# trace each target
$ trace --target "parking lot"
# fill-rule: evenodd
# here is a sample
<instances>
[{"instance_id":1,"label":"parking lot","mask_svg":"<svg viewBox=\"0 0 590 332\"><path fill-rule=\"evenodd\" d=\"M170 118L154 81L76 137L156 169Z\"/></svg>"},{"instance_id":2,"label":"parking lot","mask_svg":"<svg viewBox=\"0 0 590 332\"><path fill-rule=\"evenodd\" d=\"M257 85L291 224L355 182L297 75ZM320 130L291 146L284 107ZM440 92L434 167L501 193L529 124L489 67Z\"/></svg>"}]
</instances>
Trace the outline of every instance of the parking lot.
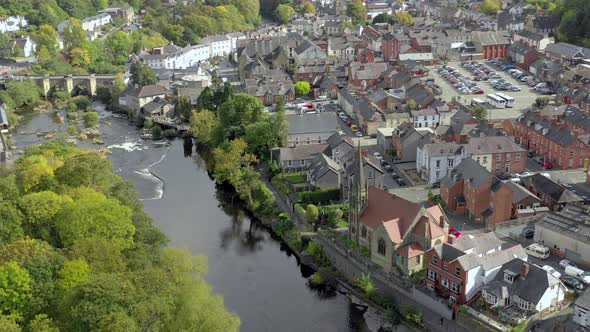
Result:
<instances>
[{"instance_id":1,"label":"parking lot","mask_svg":"<svg viewBox=\"0 0 590 332\"><path fill-rule=\"evenodd\" d=\"M492 93L501 92L515 99L515 106L511 108L495 109L497 108L490 108L489 115L489 119L493 120L510 119L517 118L522 114L522 110L530 106L540 94L539 94L532 88L525 83L515 79L508 73L502 71L500 67L481 61L477 62L484 64L491 69L505 81L519 87L522 91L496 91L488 81L474 81L477 87L483 90L484 94L462 94L444 78L437 71L441 66L432 67L428 77L435 78L435 83L441 87L442 93L442 99L445 101L450 101L454 98L465 104L470 104L473 98L481 99L485 101L487 95ZM460 73L460 75L469 78L471 81L475 75L464 67L462 67L460 62L452 62L448 64Z\"/></svg>"}]
</instances>

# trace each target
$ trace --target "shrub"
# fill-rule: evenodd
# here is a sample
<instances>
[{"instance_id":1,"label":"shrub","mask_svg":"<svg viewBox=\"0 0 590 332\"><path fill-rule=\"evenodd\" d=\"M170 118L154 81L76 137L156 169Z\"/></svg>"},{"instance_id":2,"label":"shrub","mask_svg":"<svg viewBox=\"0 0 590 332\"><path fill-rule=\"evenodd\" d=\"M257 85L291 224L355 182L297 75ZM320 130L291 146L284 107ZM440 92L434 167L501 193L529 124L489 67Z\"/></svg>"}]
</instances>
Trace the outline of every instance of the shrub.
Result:
<instances>
[{"instance_id":1,"label":"shrub","mask_svg":"<svg viewBox=\"0 0 590 332\"><path fill-rule=\"evenodd\" d=\"M310 281L312 285L319 286L324 285L325 282L322 276L319 272L316 272L311 276Z\"/></svg>"},{"instance_id":2,"label":"shrub","mask_svg":"<svg viewBox=\"0 0 590 332\"><path fill-rule=\"evenodd\" d=\"M330 189L325 189L312 192L304 192L300 193L300 198L302 202L307 203L317 204L322 203L339 200L340 194L340 190L337 188Z\"/></svg>"},{"instance_id":3,"label":"shrub","mask_svg":"<svg viewBox=\"0 0 590 332\"><path fill-rule=\"evenodd\" d=\"M147 129L151 129L153 126L154 125L152 120L148 119L145 119L143 125L144 128Z\"/></svg>"},{"instance_id":4,"label":"shrub","mask_svg":"<svg viewBox=\"0 0 590 332\"><path fill-rule=\"evenodd\" d=\"M354 285L363 291L366 296L370 296L376 292L376 288L374 286L371 278L370 273L366 274L363 274L359 277L354 280Z\"/></svg>"},{"instance_id":5,"label":"shrub","mask_svg":"<svg viewBox=\"0 0 590 332\"><path fill-rule=\"evenodd\" d=\"M314 204L310 204L306 207L305 214L305 218L307 222L311 224L312 223L316 221L317 221L319 215L319 211L317 207L318 206L312 205Z\"/></svg>"},{"instance_id":6,"label":"shrub","mask_svg":"<svg viewBox=\"0 0 590 332\"><path fill-rule=\"evenodd\" d=\"M305 209L299 204L296 204L295 207L295 213L299 218L304 219L305 219L306 213Z\"/></svg>"},{"instance_id":7,"label":"shrub","mask_svg":"<svg viewBox=\"0 0 590 332\"><path fill-rule=\"evenodd\" d=\"M78 109L76 103L72 101L69 101L66 106L66 111L69 113L74 113L78 111Z\"/></svg>"},{"instance_id":8,"label":"shrub","mask_svg":"<svg viewBox=\"0 0 590 332\"><path fill-rule=\"evenodd\" d=\"M170 139L177 137L177 131L174 129L171 128L169 129L164 130L162 134L165 138Z\"/></svg>"},{"instance_id":9,"label":"shrub","mask_svg":"<svg viewBox=\"0 0 590 332\"><path fill-rule=\"evenodd\" d=\"M310 242L308 246L305 251L306 254L312 256L313 260L318 267L329 267L331 264L329 259L325 254L323 250L323 246L320 244L316 242Z\"/></svg>"},{"instance_id":10,"label":"shrub","mask_svg":"<svg viewBox=\"0 0 590 332\"><path fill-rule=\"evenodd\" d=\"M78 131L76 126L74 125L69 125L67 131L69 135L74 135L74 136L78 134Z\"/></svg>"},{"instance_id":11,"label":"shrub","mask_svg":"<svg viewBox=\"0 0 590 332\"><path fill-rule=\"evenodd\" d=\"M162 138L162 131L161 127L157 126L155 126L151 128L152 135L153 139L158 140Z\"/></svg>"},{"instance_id":12,"label":"shrub","mask_svg":"<svg viewBox=\"0 0 590 332\"><path fill-rule=\"evenodd\" d=\"M335 227L342 218L343 214L343 211L339 208L334 206L327 209L327 221L330 226Z\"/></svg>"},{"instance_id":13,"label":"shrub","mask_svg":"<svg viewBox=\"0 0 590 332\"><path fill-rule=\"evenodd\" d=\"M286 213L282 213L278 215L276 226L273 229L278 235L282 236L292 229L293 229L294 225L290 219L289 215Z\"/></svg>"},{"instance_id":14,"label":"shrub","mask_svg":"<svg viewBox=\"0 0 590 332\"><path fill-rule=\"evenodd\" d=\"M83 119L84 123L87 128L91 128L96 126L99 120L99 116L98 113L94 112L88 112L84 114Z\"/></svg>"},{"instance_id":15,"label":"shrub","mask_svg":"<svg viewBox=\"0 0 590 332\"><path fill-rule=\"evenodd\" d=\"M75 103L79 111L80 110L86 110L90 108L91 108L91 103L88 97L84 96L77 96L72 99Z\"/></svg>"},{"instance_id":16,"label":"shrub","mask_svg":"<svg viewBox=\"0 0 590 332\"><path fill-rule=\"evenodd\" d=\"M413 324L418 326L422 326L423 324L423 317L422 312L413 306L409 305L406 305L401 307L401 311L403 316L405 320Z\"/></svg>"},{"instance_id":17,"label":"shrub","mask_svg":"<svg viewBox=\"0 0 590 332\"><path fill-rule=\"evenodd\" d=\"M53 97L55 101L66 102L70 100L71 100L71 95L68 93L64 91L58 91L53 94Z\"/></svg>"},{"instance_id":18,"label":"shrub","mask_svg":"<svg viewBox=\"0 0 590 332\"><path fill-rule=\"evenodd\" d=\"M288 186L286 184L282 175L276 175L278 176L274 176L271 180L271 183L281 194L285 196L289 196L292 192Z\"/></svg>"}]
</instances>

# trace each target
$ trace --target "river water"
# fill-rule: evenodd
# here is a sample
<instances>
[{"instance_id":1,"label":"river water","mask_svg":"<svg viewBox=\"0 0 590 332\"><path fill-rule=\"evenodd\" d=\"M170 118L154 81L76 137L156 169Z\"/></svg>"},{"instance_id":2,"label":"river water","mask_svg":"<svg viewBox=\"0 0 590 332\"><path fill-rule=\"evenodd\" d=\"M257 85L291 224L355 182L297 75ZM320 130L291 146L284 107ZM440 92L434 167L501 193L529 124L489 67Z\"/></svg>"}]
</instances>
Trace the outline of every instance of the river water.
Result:
<instances>
[{"instance_id":1,"label":"river water","mask_svg":"<svg viewBox=\"0 0 590 332\"><path fill-rule=\"evenodd\" d=\"M182 140L178 139L168 144L158 144L140 139L140 132L125 119L117 118L106 112L99 112L101 116L102 139L112 152L110 158L118 174L133 181L139 190L146 210L171 241L171 245L189 249L192 253L206 255L209 263L209 270L205 277L217 293L222 295L227 307L238 314L242 322L241 331L261 332L266 331L366 331L366 323L351 307L349 298L338 293L328 295L308 287L308 281L311 271L299 265L296 259L283 244L247 216L232 200L232 193L218 188L205 170L204 161L196 154L185 151ZM45 113L29 117L23 121L15 136L17 147L16 156L24 147L41 143L45 139L37 137L36 132L55 130L58 136L66 130L68 124L57 124L50 114ZM81 147L98 148L88 141L79 143Z\"/></svg>"}]
</instances>

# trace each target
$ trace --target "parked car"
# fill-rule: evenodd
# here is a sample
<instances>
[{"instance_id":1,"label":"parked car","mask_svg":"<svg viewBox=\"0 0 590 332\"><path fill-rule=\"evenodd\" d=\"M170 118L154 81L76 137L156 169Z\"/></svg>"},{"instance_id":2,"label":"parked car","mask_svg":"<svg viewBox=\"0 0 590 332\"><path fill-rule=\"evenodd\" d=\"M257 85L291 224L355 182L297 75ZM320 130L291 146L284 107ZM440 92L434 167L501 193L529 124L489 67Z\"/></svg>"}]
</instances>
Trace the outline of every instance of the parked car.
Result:
<instances>
[{"instance_id":1,"label":"parked car","mask_svg":"<svg viewBox=\"0 0 590 332\"><path fill-rule=\"evenodd\" d=\"M553 164L551 162L547 161L543 162L542 161L541 166L545 169L553 169Z\"/></svg>"},{"instance_id":2,"label":"parked car","mask_svg":"<svg viewBox=\"0 0 590 332\"><path fill-rule=\"evenodd\" d=\"M564 259L559 262L559 264L564 270L567 266L571 266L576 267L578 266L573 262L569 260L565 259Z\"/></svg>"},{"instance_id":3,"label":"parked car","mask_svg":"<svg viewBox=\"0 0 590 332\"><path fill-rule=\"evenodd\" d=\"M434 183L433 182L432 188L440 188L440 182L438 181Z\"/></svg>"},{"instance_id":4,"label":"parked car","mask_svg":"<svg viewBox=\"0 0 590 332\"><path fill-rule=\"evenodd\" d=\"M380 153L379 152L375 152L373 153L374 157L375 157L379 159L382 159L382 157Z\"/></svg>"},{"instance_id":5,"label":"parked car","mask_svg":"<svg viewBox=\"0 0 590 332\"><path fill-rule=\"evenodd\" d=\"M565 275L567 276L562 276L560 279L564 285L571 289L580 290L584 289L584 283L575 277L569 276Z\"/></svg>"},{"instance_id":6,"label":"parked car","mask_svg":"<svg viewBox=\"0 0 590 332\"><path fill-rule=\"evenodd\" d=\"M383 166L385 167L384 168L386 172L393 172L393 169L391 165L387 164Z\"/></svg>"},{"instance_id":7,"label":"parked car","mask_svg":"<svg viewBox=\"0 0 590 332\"><path fill-rule=\"evenodd\" d=\"M363 137L363 134L359 131L358 131L354 134L358 137Z\"/></svg>"},{"instance_id":8,"label":"parked car","mask_svg":"<svg viewBox=\"0 0 590 332\"><path fill-rule=\"evenodd\" d=\"M526 239L532 239L534 236L534 230L529 228L525 229L523 229L522 233L521 231L521 236Z\"/></svg>"},{"instance_id":9,"label":"parked car","mask_svg":"<svg viewBox=\"0 0 590 332\"><path fill-rule=\"evenodd\" d=\"M357 132L358 130L358 126L356 124L352 124L354 125L351 125L351 129L353 132Z\"/></svg>"},{"instance_id":10,"label":"parked car","mask_svg":"<svg viewBox=\"0 0 590 332\"><path fill-rule=\"evenodd\" d=\"M541 267L541 268L546 271L554 277L559 279L561 277L561 273L557 271L552 267L547 265L545 265Z\"/></svg>"},{"instance_id":11,"label":"parked car","mask_svg":"<svg viewBox=\"0 0 590 332\"><path fill-rule=\"evenodd\" d=\"M397 173L392 173L391 175L394 180L398 180L396 179L400 178L399 175L395 174Z\"/></svg>"},{"instance_id":12,"label":"parked car","mask_svg":"<svg viewBox=\"0 0 590 332\"><path fill-rule=\"evenodd\" d=\"M564 270L565 274L576 278L583 282L585 285L590 284L590 273L587 272L579 268L572 266L567 266Z\"/></svg>"},{"instance_id":13,"label":"parked car","mask_svg":"<svg viewBox=\"0 0 590 332\"><path fill-rule=\"evenodd\" d=\"M396 183L400 186L405 186L406 184L404 180L402 178L398 177L399 178L395 179Z\"/></svg>"},{"instance_id":14,"label":"parked car","mask_svg":"<svg viewBox=\"0 0 590 332\"><path fill-rule=\"evenodd\" d=\"M449 227L449 234L453 235L454 237L458 238L462 236L461 232L460 232L452 227Z\"/></svg>"}]
</instances>

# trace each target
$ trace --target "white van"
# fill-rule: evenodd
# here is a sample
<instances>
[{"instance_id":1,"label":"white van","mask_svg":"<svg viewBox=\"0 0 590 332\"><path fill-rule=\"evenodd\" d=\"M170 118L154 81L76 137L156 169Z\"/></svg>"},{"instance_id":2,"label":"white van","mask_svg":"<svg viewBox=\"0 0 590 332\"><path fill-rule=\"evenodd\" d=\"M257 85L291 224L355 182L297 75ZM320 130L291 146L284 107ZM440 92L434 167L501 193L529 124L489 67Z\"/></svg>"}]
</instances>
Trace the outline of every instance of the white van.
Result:
<instances>
[{"instance_id":1,"label":"white van","mask_svg":"<svg viewBox=\"0 0 590 332\"><path fill-rule=\"evenodd\" d=\"M550 256L550 252L548 247L542 245L537 243L534 243L525 248L525 252L529 255L541 259L545 259L549 257Z\"/></svg>"},{"instance_id":2,"label":"white van","mask_svg":"<svg viewBox=\"0 0 590 332\"><path fill-rule=\"evenodd\" d=\"M572 266L567 266L564 270L566 275L572 276L577 278L585 284L590 284L590 273L586 272L583 270L579 268Z\"/></svg>"}]
</instances>

